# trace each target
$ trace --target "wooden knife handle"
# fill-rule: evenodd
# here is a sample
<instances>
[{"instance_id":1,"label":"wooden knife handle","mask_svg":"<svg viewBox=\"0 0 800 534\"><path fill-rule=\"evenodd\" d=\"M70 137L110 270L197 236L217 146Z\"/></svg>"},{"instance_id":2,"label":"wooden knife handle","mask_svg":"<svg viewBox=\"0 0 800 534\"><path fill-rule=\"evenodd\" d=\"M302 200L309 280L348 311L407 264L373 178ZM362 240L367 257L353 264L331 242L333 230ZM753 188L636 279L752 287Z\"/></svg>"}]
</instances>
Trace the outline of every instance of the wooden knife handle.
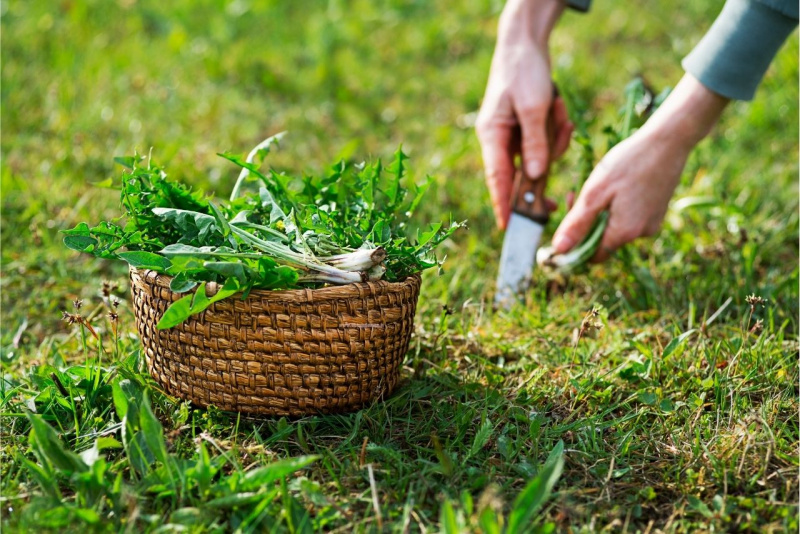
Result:
<instances>
[{"instance_id":1,"label":"wooden knife handle","mask_svg":"<svg viewBox=\"0 0 800 534\"><path fill-rule=\"evenodd\" d=\"M512 197L512 211L518 213L544 225L549 219L549 211L545 202L545 190L549 173L552 155L551 151L544 172L538 177L529 177L525 171L524 161L516 175ZM552 105L546 123L546 131L549 149L552 151L555 140L555 128Z\"/></svg>"}]
</instances>

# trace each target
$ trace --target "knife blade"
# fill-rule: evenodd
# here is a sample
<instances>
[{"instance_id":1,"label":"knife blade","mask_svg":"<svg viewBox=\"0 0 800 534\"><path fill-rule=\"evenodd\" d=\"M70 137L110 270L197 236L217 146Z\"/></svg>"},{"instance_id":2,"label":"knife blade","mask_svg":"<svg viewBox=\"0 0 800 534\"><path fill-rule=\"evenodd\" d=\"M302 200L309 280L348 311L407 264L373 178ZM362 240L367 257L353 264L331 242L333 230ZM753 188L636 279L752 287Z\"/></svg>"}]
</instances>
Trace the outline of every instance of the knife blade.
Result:
<instances>
[{"instance_id":1,"label":"knife blade","mask_svg":"<svg viewBox=\"0 0 800 534\"><path fill-rule=\"evenodd\" d=\"M550 164L549 157L544 174L533 179L520 170L516 176L512 196L512 212L508 222L501 254L495 297L495 306L506 309L510 308L518 297L529 288L534 267L536 254L540 244L544 228L550 218L544 195ZM551 106L546 125L549 146L553 147L554 133L553 110Z\"/></svg>"}]
</instances>

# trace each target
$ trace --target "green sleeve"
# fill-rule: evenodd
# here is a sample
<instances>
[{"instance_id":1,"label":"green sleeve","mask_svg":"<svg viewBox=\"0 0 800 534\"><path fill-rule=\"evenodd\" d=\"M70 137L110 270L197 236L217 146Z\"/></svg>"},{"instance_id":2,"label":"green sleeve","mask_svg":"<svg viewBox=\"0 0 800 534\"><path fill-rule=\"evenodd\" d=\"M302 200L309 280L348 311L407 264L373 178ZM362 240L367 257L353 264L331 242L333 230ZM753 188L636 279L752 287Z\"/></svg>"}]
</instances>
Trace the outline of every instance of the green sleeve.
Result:
<instances>
[{"instance_id":1,"label":"green sleeve","mask_svg":"<svg viewBox=\"0 0 800 534\"><path fill-rule=\"evenodd\" d=\"M730 99L751 100L770 63L784 42L798 24L798 5L796 1L768 0L728 0L710 29L688 56L682 62L684 69L712 91Z\"/></svg>"},{"instance_id":2,"label":"green sleeve","mask_svg":"<svg viewBox=\"0 0 800 534\"><path fill-rule=\"evenodd\" d=\"M566 5L571 8L575 10L583 12L587 12L591 4L591 0L566 0Z\"/></svg>"}]
</instances>

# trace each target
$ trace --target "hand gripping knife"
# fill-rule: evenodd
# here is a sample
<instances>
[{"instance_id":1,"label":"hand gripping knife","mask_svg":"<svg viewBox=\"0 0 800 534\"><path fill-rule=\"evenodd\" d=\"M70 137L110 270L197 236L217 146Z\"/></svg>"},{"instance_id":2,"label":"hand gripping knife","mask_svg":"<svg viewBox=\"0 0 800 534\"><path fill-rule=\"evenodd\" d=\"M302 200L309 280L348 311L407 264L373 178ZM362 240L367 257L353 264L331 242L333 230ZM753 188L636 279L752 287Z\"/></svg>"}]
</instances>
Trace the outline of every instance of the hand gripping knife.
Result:
<instances>
[{"instance_id":1,"label":"hand gripping knife","mask_svg":"<svg viewBox=\"0 0 800 534\"><path fill-rule=\"evenodd\" d=\"M533 179L525 174L523 165L516 175L511 200L512 211L505 234L500 261L495 298L495 306L506 309L510 308L514 301L528 289L535 264L536 253L539 247L544 228L549 220L549 213L544 196L550 165L550 157L542 175ZM549 147L552 149L555 136L552 105L546 124ZM554 90L554 101L557 94Z\"/></svg>"}]
</instances>

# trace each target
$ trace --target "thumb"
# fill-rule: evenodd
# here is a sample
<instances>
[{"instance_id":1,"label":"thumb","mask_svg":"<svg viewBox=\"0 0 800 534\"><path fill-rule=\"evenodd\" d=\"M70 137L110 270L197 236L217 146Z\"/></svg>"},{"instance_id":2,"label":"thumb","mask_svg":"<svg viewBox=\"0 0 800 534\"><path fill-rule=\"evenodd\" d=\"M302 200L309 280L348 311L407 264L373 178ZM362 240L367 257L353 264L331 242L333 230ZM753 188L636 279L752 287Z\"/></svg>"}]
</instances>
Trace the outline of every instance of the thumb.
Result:
<instances>
[{"instance_id":1,"label":"thumb","mask_svg":"<svg viewBox=\"0 0 800 534\"><path fill-rule=\"evenodd\" d=\"M534 179L539 177L545 172L549 159L550 149L547 137L546 124L549 111L549 101L545 103L530 107L520 111L518 115L522 135L521 148L522 157L525 173L528 177Z\"/></svg>"},{"instance_id":2,"label":"thumb","mask_svg":"<svg viewBox=\"0 0 800 534\"><path fill-rule=\"evenodd\" d=\"M570 250L587 235L600 212L606 208L609 202L607 192L590 187L585 187L579 195L573 208L568 212L555 232L552 243L556 253L562 254Z\"/></svg>"}]
</instances>

